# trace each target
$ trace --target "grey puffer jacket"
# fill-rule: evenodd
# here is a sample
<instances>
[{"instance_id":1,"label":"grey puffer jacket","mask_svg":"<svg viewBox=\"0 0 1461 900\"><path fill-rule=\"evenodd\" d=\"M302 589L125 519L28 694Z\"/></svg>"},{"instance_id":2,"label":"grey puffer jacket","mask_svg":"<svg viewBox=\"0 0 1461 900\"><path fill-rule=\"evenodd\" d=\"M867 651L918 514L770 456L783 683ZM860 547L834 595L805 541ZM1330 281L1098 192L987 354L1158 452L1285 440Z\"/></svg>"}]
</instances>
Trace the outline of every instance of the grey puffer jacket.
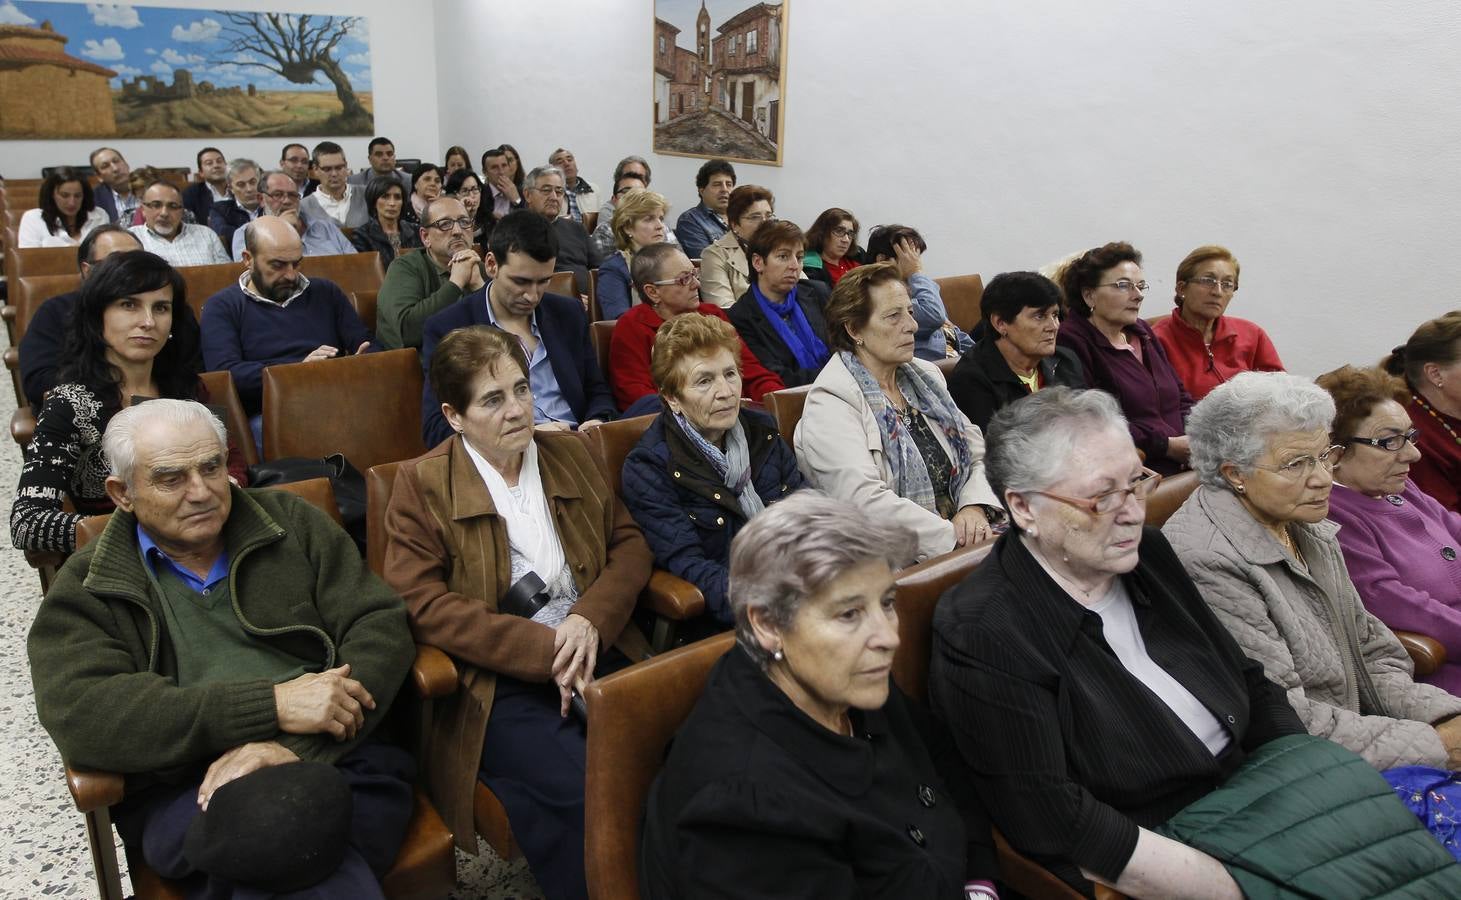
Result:
<instances>
[{"instance_id":1,"label":"grey puffer jacket","mask_svg":"<svg viewBox=\"0 0 1461 900\"><path fill-rule=\"evenodd\" d=\"M1431 724L1461 712L1461 699L1439 688L1414 681L1412 663L1392 631L1365 610L1345 568L1334 523L1298 524L1292 529L1309 571L1296 566L1275 538L1249 514L1233 492L1203 486L1193 493L1162 529L1207 602L1248 656L1262 663L1267 676L1287 690L1289 701L1311 734L1327 738L1361 755L1378 770L1407 765L1446 766L1447 752Z\"/></svg>"}]
</instances>

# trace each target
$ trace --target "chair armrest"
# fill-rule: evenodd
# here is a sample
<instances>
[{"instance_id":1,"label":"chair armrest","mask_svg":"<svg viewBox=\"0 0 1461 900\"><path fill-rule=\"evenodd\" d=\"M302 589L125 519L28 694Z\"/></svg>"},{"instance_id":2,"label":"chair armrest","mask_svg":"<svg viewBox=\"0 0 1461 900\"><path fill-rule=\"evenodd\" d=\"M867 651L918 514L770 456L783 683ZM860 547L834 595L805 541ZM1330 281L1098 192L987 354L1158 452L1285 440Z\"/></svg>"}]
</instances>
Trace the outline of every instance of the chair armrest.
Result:
<instances>
[{"instance_id":1,"label":"chair armrest","mask_svg":"<svg viewBox=\"0 0 1461 900\"><path fill-rule=\"evenodd\" d=\"M18 370L19 366L18 347L10 346L3 351L3 358L6 368L13 372Z\"/></svg>"},{"instance_id":2,"label":"chair armrest","mask_svg":"<svg viewBox=\"0 0 1461 900\"><path fill-rule=\"evenodd\" d=\"M8 325L12 324L18 319L18 307L13 304L6 304L0 307L0 320L2 320Z\"/></svg>"},{"instance_id":3,"label":"chair armrest","mask_svg":"<svg viewBox=\"0 0 1461 900\"><path fill-rule=\"evenodd\" d=\"M686 621L702 614L706 608L703 594L697 586L664 570L654 569L643 594L649 608L656 614L675 621Z\"/></svg>"},{"instance_id":4,"label":"chair armrest","mask_svg":"<svg viewBox=\"0 0 1461 900\"><path fill-rule=\"evenodd\" d=\"M422 698L431 698L450 695L457 689L458 676L454 663L444 651L432 645L416 644L416 657L413 663L411 674L418 696Z\"/></svg>"},{"instance_id":5,"label":"chair armrest","mask_svg":"<svg viewBox=\"0 0 1461 900\"><path fill-rule=\"evenodd\" d=\"M1436 640L1428 636L1417 633L1404 631L1395 631L1396 636L1414 663L1416 675L1421 676L1432 674L1445 664L1447 655L1445 648Z\"/></svg>"},{"instance_id":6,"label":"chair armrest","mask_svg":"<svg viewBox=\"0 0 1461 900\"><path fill-rule=\"evenodd\" d=\"M79 812L88 813L109 807L121 802L124 796L125 781L123 776L115 773L74 768L68 765L65 769L68 788Z\"/></svg>"},{"instance_id":7,"label":"chair armrest","mask_svg":"<svg viewBox=\"0 0 1461 900\"><path fill-rule=\"evenodd\" d=\"M33 438L36 425L35 417L29 407L20 407L12 415L10 426L10 432L13 440L23 448L30 444Z\"/></svg>"}]
</instances>

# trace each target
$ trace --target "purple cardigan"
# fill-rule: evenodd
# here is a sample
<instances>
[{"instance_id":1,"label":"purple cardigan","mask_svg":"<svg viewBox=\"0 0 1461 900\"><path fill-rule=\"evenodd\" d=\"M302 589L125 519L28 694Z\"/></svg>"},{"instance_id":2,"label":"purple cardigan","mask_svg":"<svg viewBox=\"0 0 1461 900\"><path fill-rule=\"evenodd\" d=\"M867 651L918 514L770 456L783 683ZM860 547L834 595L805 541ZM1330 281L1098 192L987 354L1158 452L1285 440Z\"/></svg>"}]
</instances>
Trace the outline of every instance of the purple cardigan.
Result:
<instances>
[{"instance_id":1,"label":"purple cardigan","mask_svg":"<svg viewBox=\"0 0 1461 900\"><path fill-rule=\"evenodd\" d=\"M1058 343L1074 352L1080 360L1088 386L1108 391L1116 397L1127 420L1135 446L1144 453L1146 466L1166 476L1182 471L1183 463L1167 457L1168 437L1185 435L1185 423L1193 402L1171 364L1165 350L1148 324L1141 320L1126 329L1129 340L1139 342L1142 354L1141 362L1128 350L1115 348L1088 318L1072 312L1060 326Z\"/></svg>"},{"instance_id":2,"label":"purple cardigan","mask_svg":"<svg viewBox=\"0 0 1461 900\"><path fill-rule=\"evenodd\" d=\"M1461 559L1461 515L1446 509L1408 480L1402 494L1383 499L1369 497L1336 483L1331 494L1329 517L1341 526L1337 535L1350 576L1367 609L1392 629L1418 632L1434 638L1446 648L1448 661L1435 673L1421 680L1461 696Z\"/></svg>"}]
</instances>

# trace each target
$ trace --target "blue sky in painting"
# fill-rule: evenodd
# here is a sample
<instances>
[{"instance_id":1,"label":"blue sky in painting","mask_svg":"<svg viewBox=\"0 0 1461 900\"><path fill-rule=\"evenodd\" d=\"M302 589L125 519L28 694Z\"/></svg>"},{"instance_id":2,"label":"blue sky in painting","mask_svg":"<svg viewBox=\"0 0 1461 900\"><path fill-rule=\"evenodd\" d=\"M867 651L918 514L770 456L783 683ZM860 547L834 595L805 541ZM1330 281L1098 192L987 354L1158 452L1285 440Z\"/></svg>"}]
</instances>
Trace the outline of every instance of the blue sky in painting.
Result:
<instances>
[{"instance_id":1,"label":"blue sky in painting","mask_svg":"<svg viewBox=\"0 0 1461 900\"><path fill-rule=\"evenodd\" d=\"M118 3L67 3L0 0L0 24L33 25L49 19L58 34L68 37L65 53L101 65L120 73L111 83L119 88L123 79L145 74L159 77L165 83L172 83L174 69L190 69L196 82L207 80L221 86L256 84L260 90L334 90L326 78L317 72L315 86L294 85L269 70L243 64L256 57L230 52L228 36L220 31L228 24L222 14L202 9L179 9ZM334 52L357 92L372 90L367 22L362 18Z\"/></svg>"}]
</instances>

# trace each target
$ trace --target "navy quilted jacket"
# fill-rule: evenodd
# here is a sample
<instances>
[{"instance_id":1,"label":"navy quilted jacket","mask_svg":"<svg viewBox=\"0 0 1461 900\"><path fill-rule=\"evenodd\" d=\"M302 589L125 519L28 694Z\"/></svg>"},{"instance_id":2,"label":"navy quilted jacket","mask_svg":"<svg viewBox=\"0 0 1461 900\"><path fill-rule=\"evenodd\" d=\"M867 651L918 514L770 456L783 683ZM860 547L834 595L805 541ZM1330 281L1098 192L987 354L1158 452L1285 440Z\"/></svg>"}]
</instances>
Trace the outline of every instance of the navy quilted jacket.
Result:
<instances>
[{"instance_id":1,"label":"navy quilted jacket","mask_svg":"<svg viewBox=\"0 0 1461 900\"><path fill-rule=\"evenodd\" d=\"M700 587L709 614L726 626L734 624L727 596L729 550L732 538L747 521L737 500L672 417L660 416L651 424L636 447L627 455L622 471L622 498L655 554L656 565ZM769 417L756 412L742 411L740 420L747 436L753 487L767 506L804 486L793 453Z\"/></svg>"}]
</instances>

